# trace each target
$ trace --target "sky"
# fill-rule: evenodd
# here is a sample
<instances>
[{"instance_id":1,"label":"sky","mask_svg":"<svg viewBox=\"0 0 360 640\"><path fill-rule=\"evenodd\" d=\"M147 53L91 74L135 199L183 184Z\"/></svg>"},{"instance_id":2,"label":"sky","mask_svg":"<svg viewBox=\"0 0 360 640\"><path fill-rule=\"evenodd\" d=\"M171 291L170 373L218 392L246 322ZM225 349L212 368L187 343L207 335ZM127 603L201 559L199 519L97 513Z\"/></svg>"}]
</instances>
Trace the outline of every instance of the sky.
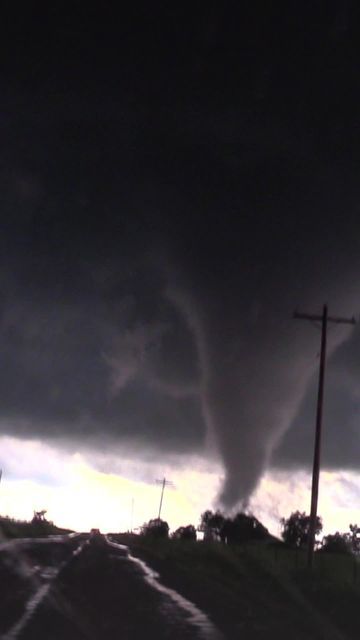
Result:
<instances>
[{"instance_id":1,"label":"sky","mask_svg":"<svg viewBox=\"0 0 360 640\"><path fill-rule=\"evenodd\" d=\"M56 523L76 528L132 528L157 515L159 495L156 479L169 478L176 486L166 490L163 515L173 527L197 521L205 508L251 509L276 533L279 518L297 509L308 510L320 341L319 326L292 318L295 309L318 314L326 302L332 315L359 317L360 236L359 231L359 9L356 3L291 3L284 12L265 3L193 3L192 7L136 2L117 18L110 4L89 9L76 1L67 16L56 2L41 14L31 7L10 12L2 43L5 62L0 78L1 100L0 371L0 463L4 471L0 491L0 512L30 518L33 510L46 508ZM328 530L344 529L359 516L359 327L331 326L329 332L319 513L324 517Z\"/></svg>"}]
</instances>

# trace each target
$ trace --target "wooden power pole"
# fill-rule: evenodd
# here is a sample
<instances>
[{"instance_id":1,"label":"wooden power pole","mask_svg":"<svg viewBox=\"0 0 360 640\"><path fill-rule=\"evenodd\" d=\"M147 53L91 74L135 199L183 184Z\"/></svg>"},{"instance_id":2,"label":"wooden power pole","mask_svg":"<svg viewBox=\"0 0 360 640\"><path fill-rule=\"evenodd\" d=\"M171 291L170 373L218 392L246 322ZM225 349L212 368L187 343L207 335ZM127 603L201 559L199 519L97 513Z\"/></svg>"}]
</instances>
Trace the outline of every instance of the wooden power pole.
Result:
<instances>
[{"instance_id":1,"label":"wooden power pole","mask_svg":"<svg viewBox=\"0 0 360 640\"><path fill-rule=\"evenodd\" d=\"M160 520L164 493L165 487L166 486L174 486L173 482L168 480L165 477L161 480L156 480L156 483L162 485L160 500L158 515L158 519Z\"/></svg>"},{"instance_id":2,"label":"wooden power pole","mask_svg":"<svg viewBox=\"0 0 360 640\"><path fill-rule=\"evenodd\" d=\"M312 479L311 502L311 508L309 528L307 564L310 569L313 564L318 499L319 487L320 463L321 439L324 390L326 352L327 324L330 322L340 324L350 324L354 325L356 322L354 317L348 319L328 316L328 310L327 305L324 305L322 315L306 314L295 311L294 316L295 319L303 319L313 321L321 321L321 345L317 405L314 453Z\"/></svg>"}]
</instances>

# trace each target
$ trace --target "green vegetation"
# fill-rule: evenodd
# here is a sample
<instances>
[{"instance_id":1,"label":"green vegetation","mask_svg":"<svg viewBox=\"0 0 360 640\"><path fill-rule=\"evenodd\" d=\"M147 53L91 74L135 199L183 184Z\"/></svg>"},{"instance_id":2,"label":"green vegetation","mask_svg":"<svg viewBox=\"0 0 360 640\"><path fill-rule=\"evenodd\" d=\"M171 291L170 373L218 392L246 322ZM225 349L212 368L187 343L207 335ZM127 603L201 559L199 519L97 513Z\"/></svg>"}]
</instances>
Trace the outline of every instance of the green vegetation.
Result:
<instances>
[{"instance_id":1,"label":"green vegetation","mask_svg":"<svg viewBox=\"0 0 360 640\"><path fill-rule=\"evenodd\" d=\"M7 539L20 538L42 537L50 535L58 535L71 533L71 530L60 528L45 519L42 520L34 518L31 522L18 520L5 516L0 516L0 541L6 541Z\"/></svg>"},{"instance_id":2,"label":"green vegetation","mask_svg":"<svg viewBox=\"0 0 360 640\"><path fill-rule=\"evenodd\" d=\"M312 573L306 569L306 551L291 549L280 542L253 542L243 545L225 545L218 542L207 543L168 539L152 539L143 536L119 535L114 538L129 546L134 555L142 558L160 574L162 583L175 589L205 611L224 632L226 637L267 638L287 638L291 634L292 640L358 638L359 632L358 610L360 605L360 570L358 575L358 561L355 556L320 553L315 554L315 565Z\"/></svg>"}]
</instances>

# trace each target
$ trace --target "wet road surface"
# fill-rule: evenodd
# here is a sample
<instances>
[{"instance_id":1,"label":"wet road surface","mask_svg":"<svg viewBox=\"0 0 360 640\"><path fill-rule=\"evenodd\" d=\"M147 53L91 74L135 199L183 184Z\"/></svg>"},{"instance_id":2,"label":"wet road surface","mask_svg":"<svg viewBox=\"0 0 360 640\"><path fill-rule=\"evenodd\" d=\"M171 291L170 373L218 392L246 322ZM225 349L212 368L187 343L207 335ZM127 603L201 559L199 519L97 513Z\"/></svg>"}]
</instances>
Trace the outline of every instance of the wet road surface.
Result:
<instances>
[{"instance_id":1,"label":"wet road surface","mask_svg":"<svg viewBox=\"0 0 360 640\"><path fill-rule=\"evenodd\" d=\"M203 613L175 592L162 586L154 573L141 562L131 557L126 548L103 537L91 539L84 536L64 537L53 540L12 543L7 549L0 549L3 568L7 566L8 573L17 572L16 578L9 587L8 599L12 613L0 627L2 640L106 640L121 638L125 640L134 640L147 638L166 639L220 640L222 636ZM10 560L4 563L7 553Z\"/></svg>"}]
</instances>

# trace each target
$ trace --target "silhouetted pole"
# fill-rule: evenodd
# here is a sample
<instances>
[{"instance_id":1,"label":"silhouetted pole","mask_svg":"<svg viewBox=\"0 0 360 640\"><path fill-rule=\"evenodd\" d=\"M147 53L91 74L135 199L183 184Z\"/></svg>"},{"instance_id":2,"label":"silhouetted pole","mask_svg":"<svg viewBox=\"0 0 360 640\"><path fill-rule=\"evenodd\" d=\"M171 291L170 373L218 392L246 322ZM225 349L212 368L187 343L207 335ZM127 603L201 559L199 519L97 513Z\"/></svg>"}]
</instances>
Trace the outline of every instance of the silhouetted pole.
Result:
<instances>
[{"instance_id":1,"label":"silhouetted pole","mask_svg":"<svg viewBox=\"0 0 360 640\"><path fill-rule=\"evenodd\" d=\"M327 305L323 305L323 314L320 316L295 312L293 318L300 319L305 319L313 321L321 321L322 328L318 390L316 420L315 440L314 451L312 479L311 502L311 506L308 541L307 564L310 569L313 565L313 561L316 527L318 498L319 490L320 463L321 441L323 406L325 373L326 351L327 326L328 322L351 324L355 324L355 318L347 319L343 318L329 317Z\"/></svg>"},{"instance_id":2,"label":"silhouetted pole","mask_svg":"<svg viewBox=\"0 0 360 640\"><path fill-rule=\"evenodd\" d=\"M158 517L159 520L160 518L162 505L164 492L165 487L166 483L166 480L164 476L162 483L162 487L160 501Z\"/></svg>"},{"instance_id":3,"label":"silhouetted pole","mask_svg":"<svg viewBox=\"0 0 360 640\"><path fill-rule=\"evenodd\" d=\"M156 483L162 485L161 493L160 502L159 506L158 519L160 519L162 506L163 501L163 497L165 488L165 486L174 486L172 481L168 481L165 477L161 480L156 480Z\"/></svg>"},{"instance_id":4,"label":"silhouetted pole","mask_svg":"<svg viewBox=\"0 0 360 640\"><path fill-rule=\"evenodd\" d=\"M134 532L133 531L133 522L134 504L134 498L132 498L131 501L131 510L130 527L130 533Z\"/></svg>"},{"instance_id":5,"label":"silhouetted pole","mask_svg":"<svg viewBox=\"0 0 360 640\"><path fill-rule=\"evenodd\" d=\"M313 561L317 514L319 486L320 464L321 434L322 424L324 389L326 350L328 312L326 304L323 308L322 321L321 346L318 389L316 423L314 453L312 478L311 501L311 507L309 528L308 547L307 561L308 567L312 567Z\"/></svg>"}]
</instances>

